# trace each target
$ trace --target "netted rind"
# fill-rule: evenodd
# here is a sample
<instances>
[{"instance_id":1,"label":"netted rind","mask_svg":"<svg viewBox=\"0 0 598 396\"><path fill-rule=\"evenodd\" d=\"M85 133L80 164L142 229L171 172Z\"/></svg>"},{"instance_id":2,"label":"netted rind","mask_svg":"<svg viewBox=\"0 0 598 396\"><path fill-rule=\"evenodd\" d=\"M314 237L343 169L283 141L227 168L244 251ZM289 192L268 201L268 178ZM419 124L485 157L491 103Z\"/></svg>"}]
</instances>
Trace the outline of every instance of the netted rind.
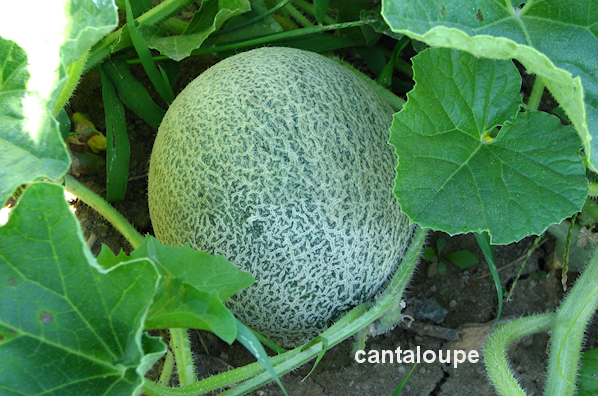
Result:
<instances>
[{"instance_id":1,"label":"netted rind","mask_svg":"<svg viewBox=\"0 0 598 396\"><path fill-rule=\"evenodd\" d=\"M372 298L396 269L410 240L412 229L392 193L395 156L387 141L393 111L366 83L335 62L314 53L288 48L260 48L225 59L199 76L174 101L161 124L150 162L149 185L150 214L156 235L161 242L174 246L188 243L195 249L221 254L257 279L256 284L232 297L228 305L241 321L283 345L294 345L318 334L342 311Z\"/></svg>"}]
</instances>

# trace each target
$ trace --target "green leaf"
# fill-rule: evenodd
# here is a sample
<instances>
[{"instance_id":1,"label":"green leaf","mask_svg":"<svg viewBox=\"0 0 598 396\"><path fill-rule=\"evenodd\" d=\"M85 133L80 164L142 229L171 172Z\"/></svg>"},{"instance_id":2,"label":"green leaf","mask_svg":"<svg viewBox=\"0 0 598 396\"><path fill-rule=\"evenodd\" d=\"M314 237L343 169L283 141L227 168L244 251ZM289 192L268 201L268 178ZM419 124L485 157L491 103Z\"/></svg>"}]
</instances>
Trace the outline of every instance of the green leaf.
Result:
<instances>
[{"instance_id":1,"label":"green leaf","mask_svg":"<svg viewBox=\"0 0 598 396\"><path fill-rule=\"evenodd\" d=\"M413 2L383 0L382 5L382 14L393 31L402 33L432 46L445 47L466 51L478 57L497 59L516 59L524 65L528 72L542 77L547 87L568 115L582 140L590 165L594 170L598 169L598 157L593 152L598 149L598 64L595 57L586 55L598 53L598 45L596 25L598 21L598 2L594 0L563 0L529 1L520 8L521 1L496 2L491 0L460 0L449 2L442 0L428 0Z\"/></svg>"},{"instance_id":2,"label":"green leaf","mask_svg":"<svg viewBox=\"0 0 598 396\"><path fill-rule=\"evenodd\" d=\"M466 250L461 250L451 254L445 257L449 260L454 264L460 268L464 269L476 265L479 261L477 257L470 252Z\"/></svg>"},{"instance_id":3,"label":"green leaf","mask_svg":"<svg viewBox=\"0 0 598 396\"><path fill-rule=\"evenodd\" d=\"M138 28L150 47L157 50L162 54L174 60L179 61L189 56L192 50L199 48L210 35L221 27L224 22L233 17L244 13L250 10L250 5L248 0L218 0L218 9L208 26L201 31L191 34L170 36L166 30L160 27L156 26L139 25ZM208 2L207 6L203 6L198 12L212 12ZM198 17L201 23L197 22L201 27L206 24L205 19Z\"/></svg>"},{"instance_id":4,"label":"green leaf","mask_svg":"<svg viewBox=\"0 0 598 396\"><path fill-rule=\"evenodd\" d=\"M433 258L437 257L437 255L433 248L429 246L424 249L422 254L422 258L427 261L431 261Z\"/></svg>"},{"instance_id":5,"label":"green leaf","mask_svg":"<svg viewBox=\"0 0 598 396\"><path fill-rule=\"evenodd\" d=\"M490 237L487 232L482 233L474 233L477 242L485 257L488 267L493 279L497 293L498 309L497 308L496 324L499 320L502 312L504 289L502 285L498 271L495 264L495 247L490 244Z\"/></svg>"},{"instance_id":6,"label":"green leaf","mask_svg":"<svg viewBox=\"0 0 598 396\"><path fill-rule=\"evenodd\" d=\"M237 320L238 331L237 332L237 339L246 349L250 351L265 368L270 375L280 387L285 395L288 396L286 391L274 369L268 355L260 342L250 329L246 327L243 323Z\"/></svg>"},{"instance_id":7,"label":"green leaf","mask_svg":"<svg viewBox=\"0 0 598 396\"><path fill-rule=\"evenodd\" d=\"M63 140L66 141L71 130L71 122L69 117L65 110L63 109L57 114L56 119L59 125L59 130Z\"/></svg>"},{"instance_id":8,"label":"green leaf","mask_svg":"<svg viewBox=\"0 0 598 396\"><path fill-rule=\"evenodd\" d=\"M437 266L439 275L445 275L447 271L447 265L443 260L439 260Z\"/></svg>"},{"instance_id":9,"label":"green leaf","mask_svg":"<svg viewBox=\"0 0 598 396\"><path fill-rule=\"evenodd\" d=\"M592 396L598 394L598 349L594 349L583 352L581 360L581 367L579 373L577 390L578 389L577 396Z\"/></svg>"},{"instance_id":10,"label":"green leaf","mask_svg":"<svg viewBox=\"0 0 598 396\"><path fill-rule=\"evenodd\" d=\"M399 158L394 190L404 211L414 223L452 234L488 231L492 244L509 244L529 235L542 233L545 229L580 210L586 198L588 186L583 165L579 155L579 141L572 127L562 126L556 117L540 112L517 113L520 102L520 76L512 62L478 59L469 54L447 49L429 48L413 58L415 89L408 94L408 101L401 112L396 114L391 129L390 142L395 148ZM499 132L493 128L503 125Z\"/></svg>"},{"instance_id":11,"label":"green leaf","mask_svg":"<svg viewBox=\"0 0 598 396\"><path fill-rule=\"evenodd\" d=\"M207 292L216 291L221 301L225 301L238 291L250 286L256 281L252 276L240 270L221 255L211 255L207 253L194 250L188 245L181 247L171 247L160 244L156 238L148 235L144 244L131 254L132 258L150 257L160 264L164 270L191 285L199 291ZM150 255L150 250L154 252Z\"/></svg>"},{"instance_id":12,"label":"green leaf","mask_svg":"<svg viewBox=\"0 0 598 396\"><path fill-rule=\"evenodd\" d=\"M323 24L329 5L329 0L314 0L315 16L318 23L319 24Z\"/></svg>"},{"instance_id":13,"label":"green leaf","mask_svg":"<svg viewBox=\"0 0 598 396\"><path fill-rule=\"evenodd\" d=\"M408 374L403 378L397 387L393 392L391 396L399 396L401 393L409 378L417 366L419 364L415 363L412 367Z\"/></svg>"},{"instance_id":14,"label":"green leaf","mask_svg":"<svg viewBox=\"0 0 598 396\"><path fill-rule=\"evenodd\" d=\"M224 23L221 28L212 35L206 44L207 46L218 43L244 42L252 38L262 37L281 32L284 30L280 23L272 17L272 14L278 11L283 12L285 7L289 0L285 0L278 2L276 6L268 9L264 0L249 0L251 10L245 13L231 18ZM211 38L215 38L214 42Z\"/></svg>"},{"instance_id":15,"label":"green leaf","mask_svg":"<svg viewBox=\"0 0 598 396\"><path fill-rule=\"evenodd\" d=\"M107 141L106 148L106 200L110 202L119 201L125 198L127 187L129 174L130 152L130 144L128 136L124 106L117 97L115 88L107 77L103 67L100 67L100 72L102 88L102 97L104 106L106 126L106 137Z\"/></svg>"},{"instance_id":16,"label":"green leaf","mask_svg":"<svg viewBox=\"0 0 598 396\"><path fill-rule=\"evenodd\" d=\"M328 350L328 339L321 336L317 336L310 341L302 347L302 350L305 350L314 345L321 342L322 344L322 348L314 364L309 372L302 380L303 383L314 371L325 354Z\"/></svg>"},{"instance_id":17,"label":"green leaf","mask_svg":"<svg viewBox=\"0 0 598 396\"><path fill-rule=\"evenodd\" d=\"M0 39L0 154L0 206L4 204L19 185L45 178L55 180L63 176L70 163L70 158L61 137L57 122L48 109L35 93L26 91L30 76L27 67L28 58L24 50L12 41Z\"/></svg>"},{"instance_id":18,"label":"green leaf","mask_svg":"<svg viewBox=\"0 0 598 396\"><path fill-rule=\"evenodd\" d=\"M436 242L436 247L438 255L439 256L443 255L442 254L442 250L445 248L447 244L447 240L445 238L439 237Z\"/></svg>"},{"instance_id":19,"label":"green leaf","mask_svg":"<svg viewBox=\"0 0 598 396\"><path fill-rule=\"evenodd\" d=\"M84 0L71 0L67 2L68 4L69 26L67 39L60 50L61 56L61 61L64 66L68 66L76 61L90 48L107 34L111 32L118 24L118 10L113 0L96 0L92 1Z\"/></svg>"},{"instance_id":20,"label":"green leaf","mask_svg":"<svg viewBox=\"0 0 598 396\"><path fill-rule=\"evenodd\" d=\"M5 226L0 228L0 300L5 302L0 310L0 370L3 394L72 396L105 394L116 395L130 395L139 390L146 372L165 352L165 345L158 339L143 335L143 324L160 280L154 264L147 260L136 260L105 270L98 265L87 247L80 229L63 196L63 189L55 184L35 183L26 189Z\"/></svg>"},{"instance_id":21,"label":"green leaf","mask_svg":"<svg viewBox=\"0 0 598 396\"><path fill-rule=\"evenodd\" d=\"M182 282L179 278L170 276L165 278L160 289L157 294L146 319L145 330L151 330L169 328L188 328L204 330L212 332L230 345L235 339L236 335L235 316L223 304L216 292L203 292L196 289L187 283Z\"/></svg>"},{"instance_id":22,"label":"green leaf","mask_svg":"<svg viewBox=\"0 0 598 396\"><path fill-rule=\"evenodd\" d=\"M169 105L174 101L174 94L171 85L165 80L163 75L159 71L154 62L151 51L148 47L148 45L136 26L137 21L134 19L129 1L125 0L126 10L127 29L135 49L141 61L143 67L146 73L156 90L164 101Z\"/></svg>"},{"instance_id":23,"label":"green leaf","mask_svg":"<svg viewBox=\"0 0 598 396\"><path fill-rule=\"evenodd\" d=\"M164 278L147 318L145 328L149 330L175 327L200 329L212 332L228 343L232 343L235 339L237 326L233 315L223 304L232 294L252 284L255 280L249 275L242 272L221 256L212 256L206 253L193 250L188 246L175 248L162 245L153 237L147 236L143 244L131 254L130 258L121 252L116 256L104 246L97 260L104 266L109 268L122 261L149 257L156 263L161 274Z\"/></svg>"},{"instance_id":24,"label":"green leaf","mask_svg":"<svg viewBox=\"0 0 598 396\"><path fill-rule=\"evenodd\" d=\"M155 103L148 93L146 88L133 76L126 61L115 58L106 60L101 66L110 81L114 86L118 94L118 96L124 104L147 123L157 128L160 124L165 113L165 111Z\"/></svg>"},{"instance_id":25,"label":"green leaf","mask_svg":"<svg viewBox=\"0 0 598 396\"><path fill-rule=\"evenodd\" d=\"M43 2L36 4L35 12L31 13L31 4L24 2L12 3L10 11L0 13L0 153L0 203L4 204L17 186L42 179L57 180L65 174L70 164L70 159L53 114L54 106L59 96L71 96L60 94L63 89L72 91L73 86L66 87L67 69L81 58L93 44L116 26L118 18L113 1L101 0L91 2L84 0L72 0L59 3ZM18 15L28 15L27 24L18 19ZM44 33L32 34L32 25Z\"/></svg>"}]
</instances>

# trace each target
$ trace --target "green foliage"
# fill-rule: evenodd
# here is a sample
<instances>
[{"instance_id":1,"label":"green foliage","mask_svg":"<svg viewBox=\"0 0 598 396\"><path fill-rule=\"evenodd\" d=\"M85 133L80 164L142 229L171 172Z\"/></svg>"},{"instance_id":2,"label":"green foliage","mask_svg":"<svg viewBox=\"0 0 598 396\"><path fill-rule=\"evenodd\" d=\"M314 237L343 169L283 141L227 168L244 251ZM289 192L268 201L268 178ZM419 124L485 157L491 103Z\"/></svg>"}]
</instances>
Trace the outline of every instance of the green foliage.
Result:
<instances>
[{"instance_id":1,"label":"green foliage","mask_svg":"<svg viewBox=\"0 0 598 396\"><path fill-rule=\"evenodd\" d=\"M171 86L165 77L163 73L161 74L158 68L155 64L152 58L151 52L146 41L138 30L137 23L133 16L129 1L125 0L126 6L126 16L128 32L136 51L147 74L153 85L163 100L170 105L174 99L174 94Z\"/></svg>"},{"instance_id":2,"label":"green foliage","mask_svg":"<svg viewBox=\"0 0 598 396\"><path fill-rule=\"evenodd\" d=\"M314 0L315 16L318 23L320 24L324 23L325 16L329 6L329 0Z\"/></svg>"},{"instance_id":3,"label":"green foliage","mask_svg":"<svg viewBox=\"0 0 598 396\"><path fill-rule=\"evenodd\" d=\"M17 186L43 179L57 180L65 174L70 164L70 159L52 112L59 98L69 98L81 74L69 76L67 70L88 52L90 47L117 25L117 13L113 2L105 0L91 2L84 0L72 0L64 10L49 3L49 10L59 16L44 34L33 34L27 26L44 26L53 14L46 15L40 8L31 16L30 25L0 22L0 82L0 181L0 203L4 204ZM31 14L26 3L15 3L11 9L21 15ZM46 57L54 50L57 63ZM75 84L67 85L69 79L75 80ZM71 93L65 94L60 93L65 89ZM4 17L16 18L8 13ZM30 78L32 70L36 78ZM12 42L8 37L14 37Z\"/></svg>"},{"instance_id":4,"label":"green foliage","mask_svg":"<svg viewBox=\"0 0 598 396\"><path fill-rule=\"evenodd\" d=\"M0 375L4 394L43 394L60 396L109 394L114 395L131 395L141 384L145 373L165 351L165 347L159 339L149 337L142 332L150 304L159 286L159 276L153 263L144 257L105 270L98 265L86 247L82 234L64 199L62 187L45 183L31 184L23 194L6 225L0 228L0 299L5 302L0 313L0 331L3 336L0 340Z\"/></svg>"},{"instance_id":5,"label":"green foliage","mask_svg":"<svg viewBox=\"0 0 598 396\"><path fill-rule=\"evenodd\" d=\"M462 269L468 268L477 264L479 261L476 256L467 250L459 250L447 255L443 254L442 251L446 246L447 242L445 238L439 237L436 242L436 249L430 246L425 248L422 254L422 258L429 261L436 260L439 274L444 275L446 272L448 263L452 263Z\"/></svg>"},{"instance_id":6,"label":"green foliage","mask_svg":"<svg viewBox=\"0 0 598 396\"><path fill-rule=\"evenodd\" d=\"M63 2L38 2L33 13L28 2L12 2L10 12L0 13L0 200L2 204L23 185L28 185L0 234L0 373L4 394L91 395L132 395L143 389L148 395L199 394L246 381L229 391L232 395L247 392L316 357L390 312L394 314L404 286L412 274L424 233L420 229L411 250L383 297L370 305L359 305L305 347L268 358L253 339L222 304L227 298L253 281L223 258L183 248L167 248L150 237L144 239L127 223L104 207L104 213L137 249L129 256L104 250L96 262L85 244L79 226L65 204L60 186L36 181L62 179L71 162L63 140L70 130L64 107L84 72L103 64L108 126L119 124L120 136L111 140L120 154L109 156L108 167L119 174L121 189L108 188L108 198L125 194L121 183L128 178L122 103L154 127L160 123L164 112L130 73L128 64L142 61L167 103L171 101L174 79L165 60L201 54L225 54L262 45L283 45L318 51L354 47L383 83L397 91L397 72L410 76L403 48L407 38L393 46L376 44L382 35L399 40L404 35L432 47L414 58L416 88L409 95L409 104L395 118L391 139L399 156L396 192L407 213L418 223L454 234L474 231L493 273L501 305L502 288L493 261L493 244L508 243L547 229L566 238L570 226L560 221L578 211L586 196L587 182L578 153L581 144L588 169L598 170L598 61L591 55L597 53L597 0L536 0L503 2L462 0L382 1L382 14L368 0L346 1L333 0L293 1L293 19L286 2L253 0L205 0L188 24L175 17L191 0L165 0L153 8L150 0L130 0L129 24L117 30L118 10L113 0L67 0ZM591 227L598 218L596 207L589 201L572 230L569 262L583 274L557 313L519 319L497 331L504 347L522 334L550 330L553 338L546 394L573 395L583 331L598 304L595 282L598 263L593 239L584 247L585 227ZM255 363L175 390L142 380L144 375L165 352L163 343L143 331L173 326L195 327L213 331L227 342L241 339L267 368ZM505 356L487 348L488 373L502 395L524 394L509 371ZM596 394L596 350L585 352L577 382L579 396ZM571 121L578 137L549 114L534 112L543 88L542 81L559 104L556 113ZM528 107L522 105L520 76L510 61L491 61L517 59L528 73L538 76ZM443 256L441 243L425 254L466 267L475 261L466 251ZM387 91L383 94L399 109L403 103ZM92 206L99 208L106 203L97 196ZM118 7L124 12L128 2L117 0ZM561 240L556 250L566 251ZM134 52L131 29L137 41Z\"/></svg>"},{"instance_id":7,"label":"green foliage","mask_svg":"<svg viewBox=\"0 0 598 396\"><path fill-rule=\"evenodd\" d=\"M238 332L236 339L248 350L253 354L256 358L266 369L282 390L286 396L288 395L273 367L269 357L262 345L252 331L241 322L237 321Z\"/></svg>"},{"instance_id":8,"label":"green foliage","mask_svg":"<svg viewBox=\"0 0 598 396\"><path fill-rule=\"evenodd\" d=\"M556 238L555 255L555 259L560 260L563 264L567 261L565 258L565 253L568 249L568 262L570 271L581 272L591 258L598 244L595 234L591 232L590 228L584 227L578 224L564 221L559 224L552 225L546 231ZM568 236L571 231L570 241ZM569 242L569 246L567 250L567 242Z\"/></svg>"},{"instance_id":9,"label":"green foliage","mask_svg":"<svg viewBox=\"0 0 598 396\"><path fill-rule=\"evenodd\" d=\"M220 1L212 0L202 2L201 8L196 12L188 26L182 34L172 36L163 28L156 26L147 26L141 25L140 30L147 41L150 48L157 49L163 54L174 60L179 61L189 56L193 50L199 48L208 37L217 30L229 19L235 16L248 12L250 8L249 0L230 0Z\"/></svg>"},{"instance_id":10,"label":"green foliage","mask_svg":"<svg viewBox=\"0 0 598 396\"><path fill-rule=\"evenodd\" d=\"M512 62L476 58L469 54L448 49L430 48L413 57L415 89L408 94L408 100L402 111L395 115L391 131L390 143L395 146L399 158L395 190L403 211L417 224L453 234L471 232L489 232L492 244L506 244L517 241L528 235L541 233L550 225L558 222L580 210L587 195L587 182L579 151L579 141L573 129L562 125L557 118L542 112L519 112L521 77Z\"/></svg>"},{"instance_id":11,"label":"green foliage","mask_svg":"<svg viewBox=\"0 0 598 396\"><path fill-rule=\"evenodd\" d=\"M155 299L149 311L145 324L147 330L179 327L201 329L211 331L228 343L232 343L236 336L236 325L234 316L223 304L232 294L252 284L254 280L251 276L242 272L221 256L212 256L206 253L192 250L189 246L174 248L160 244L155 238L148 236L140 247L130 254L130 258L121 252L117 257L104 245L97 261L106 268L110 268L122 262L146 258L152 259L164 279L156 293Z\"/></svg>"},{"instance_id":12,"label":"green foliage","mask_svg":"<svg viewBox=\"0 0 598 396\"><path fill-rule=\"evenodd\" d=\"M24 108L24 100L27 95L36 95L27 92L27 83L30 77L27 67L27 53L13 41L5 40L0 37L0 59L5 59L0 66L0 126L1 130L0 139L0 173L0 203L5 204L8 198L19 185L44 178L57 179L65 173L70 163L70 159L64 145L56 122L47 108L43 107L37 117L28 118ZM27 119L37 119L41 124L39 128L35 130L27 129Z\"/></svg>"},{"instance_id":13,"label":"green foliage","mask_svg":"<svg viewBox=\"0 0 598 396\"><path fill-rule=\"evenodd\" d=\"M409 378L417 366L417 363L413 365L411 369L408 373L401 381L397 387L393 392L391 396L399 396L401 393Z\"/></svg>"},{"instance_id":14,"label":"green foliage","mask_svg":"<svg viewBox=\"0 0 598 396\"><path fill-rule=\"evenodd\" d=\"M158 128L165 113L165 111L155 103L148 93L147 89L133 76L126 61L116 58L108 60L102 64L102 68L111 83L115 88L120 100L137 115L150 125Z\"/></svg>"},{"instance_id":15,"label":"green foliage","mask_svg":"<svg viewBox=\"0 0 598 396\"><path fill-rule=\"evenodd\" d=\"M100 68L102 87L102 97L105 109L106 131L106 155L107 159L106 170L106 199L110 202L122 200L126 193L129 172L130 152L130 144L128 136L124 107L117 97L115 89L111 82L107 78L103 68Z\"/></svg>"},{"instance_id":16,"label":"green foliage","mask_svg":"<svg viewBox=\"0 0 598 396\"><path fill-rule=\"evenodd\" d=\"M581 366L577 382L578 388L577 396L590 396L598 394L598 349L592 349L584 352L581 361Z\"/></svg>"},{"instance_id":17,"label":"green foliage","mask_svg":"<svg viewBox=\"0 0 598 396\"><path fill-rule=\"evenodd\" d=\"M516 2L507 2L459 0L448 3L441 0L429 0L413 2L387 0L382 2L382 14L392 29L433 46L451 48L468 52L478 57L494 59L516 59L523 64L528 72L540 76L573 123L584 145L585 153L593 170L598 169L598 156L594 156L593 151L597 149L598 125L598 83L596 79L598 64L595 59L585 54L598 52L597 33L595 27L598 20L598 3L594 0L559 0Z\"/></svg>"}]
</instances>

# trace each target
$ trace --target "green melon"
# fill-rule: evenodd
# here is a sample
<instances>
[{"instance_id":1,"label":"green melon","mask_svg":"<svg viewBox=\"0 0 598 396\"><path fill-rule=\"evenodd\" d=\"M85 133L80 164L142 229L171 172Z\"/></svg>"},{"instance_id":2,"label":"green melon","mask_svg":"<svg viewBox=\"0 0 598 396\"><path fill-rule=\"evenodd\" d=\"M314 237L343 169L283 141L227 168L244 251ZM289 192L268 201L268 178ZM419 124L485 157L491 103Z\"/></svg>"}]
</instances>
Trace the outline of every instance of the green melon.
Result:
<instances>
[{"instance_id":1,"label":"green melon","mask_svg":"<svg viewBox=\"0 0 598 396\"><path fill-rule=\"evenodd\" d=\"M225 59L202 74L187 86L171 105L160 127L150 161L149 184L149 207L155 234L161 242L175 247L188 243L195 249L222 255L257 279L256 284L232 297L227 304L242 322L285 346L296 345L322 332L340 312L375 297L397 268L410 241L413 229L392 193L396 157L387 142L393 112L389 105L352 72L333 61L315 53L290 48L260 48Z\"/></svg>"}]
</instances>

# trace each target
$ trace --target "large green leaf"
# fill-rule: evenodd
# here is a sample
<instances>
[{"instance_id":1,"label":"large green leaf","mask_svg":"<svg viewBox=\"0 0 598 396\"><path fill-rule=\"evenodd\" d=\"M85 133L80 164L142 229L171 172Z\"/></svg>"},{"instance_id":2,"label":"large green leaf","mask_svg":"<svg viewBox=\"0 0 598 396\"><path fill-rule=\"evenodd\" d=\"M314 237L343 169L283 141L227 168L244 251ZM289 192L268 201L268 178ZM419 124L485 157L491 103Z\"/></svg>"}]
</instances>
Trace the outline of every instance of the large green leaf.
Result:
<instances>
[{"instance_id":1,"label":"large green leaf","mask_svg":"<svg viewBox=\"0 0 598 396\"><path fill-rule=\"evenodd\" d=\"M145 373L165 351L165 346L159 341L143 334L142 330L148 310L158 287L160 278L154 264L147 259L139 259L105 270L98 265L86 245L81 231L63 196L63 190L60 186L44 183L34 183L26 189L5 226L0 228L0 347L0 386L2 395L54 395L58 396L103 395L130 395L140 387Z\"/></svg>"},{"instance_id":2,"label":"large green leaf","mask_svg":"<svg viewBox=\"0 0 598 396\"><path fill-rule=\"evenodd\" d=\"M519 113L521 77L512 62L476 58L466 53L448 49L430 48L413 58L415 89L408 94L408 100L402 111L396 114L392 125L390 142L394 145L399 158L395 191L403 210L414 222L453 234L469 232L489 232L492 244L508 244L529 235L541 233L548 227L580 210L587 194L587 182L579 152L579 141L573 128L561 125L556 117L540 112ZM503 126L494 137L496 126Z\"/></svg>"},{"instance_id":3,"label":"large green leaf","mask_svg":"<svg viewBox=\"0 0 598 396\"><path fill-rule=\"evenodd\" d=\"M86 51L105 34L116 26L118 19L113 0L99 0L91 2L84 0L66 0L61 2L42 2L36 5L36 12L31 12L31 4L24 2L13 2L10 8L15 14L6 11L0 14L0 151L0 205L4 203L19 185L42 179L56 180L64 175L70 164L70 159L53 114L54 106L67 81L67 71L70 66L86 55ZM26 24L20 18L23 14L28 16ZM30 29L33 25L40 31L35 33ZM70 93L76 83L76 79L71 83Z\"/></svg>"},{"instance_id":4,"label":"large green leaf","mask_svg":"<svg viewBox=\"0 0 598 396\"><path fill-rule=\"evenodd\" d=\"M244 13L250 10L250 4L248 0L211 0L202 2L202 7L197 12L190 24L191 30L180 35L171 36L168 31L160 27L156 26L139 25L139 30L143 35L149 46L157 50L164 55L174 60L179 61L189 56L194 49L199 48L210 35L221 27L224 22L233 17Z\"/></svg>"},{"instance_id":5,"label":"large green leaf","mask_svg":"<svg viewBox=\"0 0 598 396\"><path fill-rule=\"evenodd\" d=\"M221 256L215 256L193 250L188 246L175 248L160 244L154 237L147 236L143 244L128 257L122 252L115 257L110 250L104 246L97 260L106 268L128 260L149 257L157 264L160 272L164 279L148 314L146 329L155 329L179 327L200 329L212 332L228 343L232 343L237 335L237 328L234 316L222 303L236 292L251 285L254 281L253 277L241 271Z\"/></svg>"},{"instance_id":6,"label":"large green leaf","mask_svg":"<svg viewBox=\"0 0 598 396\"><path fill-rule=\"evenodd\" d=\"M527 71L542 77L548 88L561 105L580 135L591 167L598 169L598 138L598 61L594 54L598 53L598 0L563 0L527 1L459 0L448 2L440 0L403 1L387 0L383 2L382 14L392 29L433 46L452 48L469 52L478 57L497 59L517 59L526 67Z\"/></svg>"},{"instance_id":7,"label":"large green leaf","mask_svg":"<svg viewBox=\"0 0 598 396\"><path fill-rule=\"evenodd\" d=\"M118 22L118 11L114 0L70 0L68 7L68 18L69 20L67 37L60 50L62 65L68 66L76 61L90 48L97 42L116 27Z\"/></svg>"},{"instance_id":8,"label":"large green leaf","mask_svg":"<svg viewBox=\"0 0 598 396\"><path fill-rule=\"evenodd\" d=\"M0 115L0 182L0 205L2 206L19 185L31 182L41 178L58 179L65 173L68 168L70 161L66 148L61 138L57 123L39 98L36 93L27 91L27 83L30 77L27 67L27 53L14 42L0 37ZM26 109L37 113L36 117L28 118L25 113Z\"/></svg>"}]
</instances>

